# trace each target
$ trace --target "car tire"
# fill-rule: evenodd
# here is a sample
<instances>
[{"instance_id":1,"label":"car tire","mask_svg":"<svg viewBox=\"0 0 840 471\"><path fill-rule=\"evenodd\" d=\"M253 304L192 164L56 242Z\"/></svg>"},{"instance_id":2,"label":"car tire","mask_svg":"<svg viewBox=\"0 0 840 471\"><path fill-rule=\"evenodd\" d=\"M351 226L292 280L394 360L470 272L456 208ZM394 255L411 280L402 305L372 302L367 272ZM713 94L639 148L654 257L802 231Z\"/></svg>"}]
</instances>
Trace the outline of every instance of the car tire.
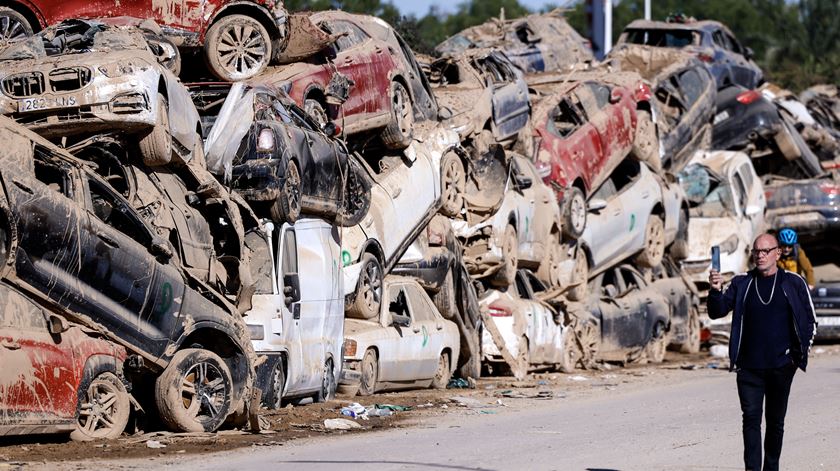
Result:
<instances>
[{"instance_id":1,"label":"car tire","mask_svg":"<svg viewBox=\"0 0 840 471\"><path fill-rule=\"evenodd\" d=\"M645 347L644 351L646 359L650 363L654 363L658 364L663 362L669 341L667 333L663 331L660 337L652 339Z\"/></svg>"},{"instance_id":2,"label":"car tire","mask_svg":"<svg viewBox=\"0 0 840 471\"><path fill-rule=\"evenodd\" d=\"M587 213L585 197L582 191L576 187L572 187L566 190L563 200L562 209L562 229L563 233L567 238L577 240L582 236L586 226Z\"/></svg>"},{"instance_id":3,"label":"car tire","mask_svg":"<svg viewBox=\"0 0 840 471\"><path fill-rule=\"evenodd\" d=\"M647 163L655 172L660 173L662 166L658 150L659 141L656 135L656 128L650 113L645 110L637 110L637 126L631 153L639 160Z\"/></svg>"},{"instance_id":4,"label":"car tire","mask_svg":"<svg viewBox=\"0 0 840 471\"><path fill-rule=\"evenodd\" d=\"M474 351L465 350L462 345L460 358L463 363L458 370L458 375L462 378L468 378L479 379L481 376L481 363L482 359L481 348L481 335L480 326L475 329L470 330L468 335L472 337Z\"/></svg>"},{"instance_id":5,"label":"car tire","mask_svg":"<svg viewBox=\"0 0 840 471\"><path fill-rule=\"evenodd\" d=\"M321 386L319 390L314 397L314 402L319 403L326 402L334 399L336 394L337 386L333 362L332 359L327 359L324 365L324 369L322 377Z\"/></svg>"},{"instance_id":6,"label":"car tire","mask_svg":"<svg viewBox=\"0 0 840 471\"><path fill-rule=\"evenodd\" d=\"M155 401L160 413L160 417L165 426L174 431L185 432L213 432L222 425L232 409L232 401L233 383L228 366L217 354L205 349L188 348L177 352L161 375L157 379L155 387ZM214 387L206 387L207 384L214 384ZM207 406L212 402L213 407Z\"/></svg>"},{"instance_id":7,"label":"car tire","mask_svg":"<svg viewBox=\"0 0 840 471\"><path fill-rule=\"evenodd\" d=\"M75 441L89 441L99 439L114 439L120 436L128 423L131 406L131 401L128 393L122 381L114 374L110 372L103 372L93 379L84 393L80 395L79 412L76 421L75 428L70 435L71 439Z\"/></svg>"},{"instance_id":8,"label":"car tire","mask_svg":"<svg viewBox=\"0 0 840 471\"><path fill-rule=\"evenodd\" d=\"M324 107L318 100L310 98L306 98L304 102L304 108L307 114L308 114L312 117L314 121L318 123L322 129L329 121L327 114Z\"/></svg>"},{"instance_id":9,"label":"car tire","mask_svg":"<svg viewBox=\"0 0 840 471\"><path fill-rule=\"evenodd\" d=\"M448 354L444 352L442 352L439 358L437 369L431 383L430 387L434 389L446 389L451 377L450 358Z\"/></svg>"},{"instance_id":10,"label":"car tire","mask_svg":"<svg viewBox=\"0 0 840 471\"><path fill-rule=\"evenodd\" d=\"M409 92L401 83L394 81L391 85L391 121L382 131L381 138L385 146L390 149L398 150L406 148L411 142L413 136L414 116L413 106Z\"/></svg>"},{"instance_id":11,"label":"car tire","mask_svg":"<svg viewBox=\"0 0 840 471\"><path fill-rule=\"evenodd\" d=\"M503 288L509 286L514 283L518 264L518 239L516 230L512 225L508 224L505 229L503 237L501 249L502 253L501 267L494 277L492 282L495 286Z\"/></svg>"},{"instance_id":12,"label":"car tire","mask_svg":"<svg viewBox=\"0 0 840 471\"><path fill-rule=\"evenodd\" d=\"M366 185L364 177L362 175L363 170L354 158L348 159L347 174L347 179L335 223L340 226L347 227L358 224L365 216L370 208L371 198L371 192L370 187Z\"/></svg>"},{"instance_id":13,"label":"car tire","mask_svg":"<svg viewBox=\"0 0 840 471\"><path fill-rule=\"evenodd\" d=\"M689 257L688 234L688 214L683 212L680 216L680 220L679 227L677 232L676 239L669 248L669 252L676 261L684 260Z\"/></svg>"},{"instance_id":14,"label":"car tire","mask_svg":"<svg viewBox=\"0 0 840 471\"><path fill-rule=\"evenodd\" d=\"M687 322L687 340L682 344L681 344L679 349L681 353L686 353L690 354L699 352L701 344L700 338L701 336L701 326L698 308L695 306L690 306Z\"/></svg>"},{"instance_id":15,"label":"car tire","mask_svg":"<svg viewBox=\"0 0 840 471\"><path fill-rule=\"evenodd\" d=\"M34 34L33 27L23 15L14 9L6 7L0 7L0 49L11 43L25 38Z\"/></svg>"},{"instance_id":16,"label":"car tire","mask_svg":"<svg viewBox=\"0 0 840 471\"><path fill-rule=\"evenodd\" d=\"M297 163L291 159L287 164L284 178L284 182L278 197L273 203L270 209L272 219L278 223L288 222L290 224L294 224L300 216L301 210L302 188L302 182L300 172Z\"/></svg>"},{"instance_id":17,"label":"car tire","mask_svg":"<svg viewBox=\"0 0 840 471\"><path fill-rule=\"evenodd\" d=\"M282 359L278 359L275 363L270 374L266 394L263 401L269 409L278 410L282 408L282 404L283 392L285 388L286 379L283 361Z\"/></svg>"},{"instance_id":18,"label":"car tire","mask_svg":"<svg viewBox=\"0 0 840 471\"><path fill-rule=\"evenodd\" d=\"M139 139L138 145L141 156L145 164L152 167L165 165L170 163L172 159L172 138L170 132L170 127L168 113L168 104L166 99L163 94L158 93L157 97L156 122L150 131Z\"/></svg>"},{"instance_id":19,"label":"car tire","mask_svg":"<svg viewBox=\"0 0 840 471\"><path fill-rule=\"evenodd\" d=\"M540 264L537 275L548 287L553 288L561 287L563 275L562 271L563 250L559 233L552 233L548 239L548 246L546 252L546 256Z\"/></svg>"},{"instance_id":20,"label":"car tire","mask_svg":"<svg viewBox=\"0 0 840 471\"><path fill-rule=\"evenodd\" d=\"M264 71L271 61L273 44L270 35L264 26L257 19L237 13L224 17L215 22L207 31L204 48L206 62L211 73L221 80L231 82L250 78ZM247 52L243 49L248 45Z\"/></svg>"},{"instance_id":21,"label":"car tire","mask_svg":"<svg viewBox=\"0 0 840 471\"><path fill-rule=\"evenodd\" d=\"M362 264L354 300L347 310L347 317L361 319L372 319L379 315L380 306L382 298L383 282L383 274L381 266L377 258L372 253L365 253L362 257Z\"/></svg>"},{"instance_id":22,"label":"car tire","mask_svg":"<svg viewBox=\"0 0 840 471\"><path fill-rule=\"evenodd\" d=\"M443 203L440 210L441 214L448 217L455 217L459 215L464 204L464 194L466 190L466 178L464 166L459 156L455 152L451 151L445 154L441 163L442 181L442 199Z\"/></svg>"},{"instance_id":23,"label":"car tire","mask_svg":"<svg viewBox=\"0 0 840 471\"><path fill-rule=\"evenodd\" d=\"M378 361L376 353L373 349L367 349L363 358L360 369L361 376L358 394L361 396L370 396L376 392L376 385L378 378Z\"/></svg>"},{"instance_id":24,"label":"car tire","mask_svg":"<svg viewBox=\"0 0 840 471\"><path fill-rule=\"evenodd\" d=\"M440 288L432 297L435 306L443 317L450 320L454 318L458 313L457 303L455 297L455 287L453 271L449 269Z\"/></svg>"},{"instance_id":25,"label":"car tire","mask_svg":"<svg viewBox=\"0 0 840 471\"><path fill-rule=\"evenodd\" d=\"M579 350L572 326L568 326L563 328L563 347L561 353L560 361L557 366L558 370L564 373L573 373L579 359Z\"/></svg>"},{"instance_id":26,"label":"car tire","mask_svg":"<svg viewBox=\"0 0 840 471\"><path fill-rule=\"evenodd\" d=\"M567 298L572 301L583 301L586 299L588 292L588 287L589 265L587 256L585 251L581 246L576 249L575 262L573 269L571 282L572 284L579 283L574 287L569 290L566 294Z\"/></svg>"},{"instance_id":27,"label":"car tire","mask_svg":"<svg viewBox=\"0 0 840 471\"><path fill-rule=\"evenodd\" d=\"M580 358L578 362L579 366L585 369L591 369L595 367L600 349L601 339L601 334L600 325L593 319L586 319L581 324L579 335Z\"/></svg>"},{"instance_id":28,"label":"car tire","mask_svg":"<svg viewBox=\"0 0 840 471\"><path fill-rule=\"evenodd\" d=\"M654 214L650 214L645 230L644 247L636 258L637 263L646 268L653 268L657 266L661 263L664 253L665 238L664 233L664 223L660 217Z\"/></svg>"}]
</instances>

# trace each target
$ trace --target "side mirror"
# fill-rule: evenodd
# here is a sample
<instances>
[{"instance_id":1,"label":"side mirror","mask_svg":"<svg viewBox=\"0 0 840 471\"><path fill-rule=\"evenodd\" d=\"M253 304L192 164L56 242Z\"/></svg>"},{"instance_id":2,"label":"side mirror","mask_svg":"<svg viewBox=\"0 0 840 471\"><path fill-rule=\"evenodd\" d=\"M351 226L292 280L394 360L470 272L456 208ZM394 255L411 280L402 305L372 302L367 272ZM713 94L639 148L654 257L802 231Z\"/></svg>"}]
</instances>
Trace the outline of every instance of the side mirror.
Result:
<instances>
[{"instance_id":1,"label":"side mirror","mask_svg":"<svg viewBox=\"0 0 840 471\"><path fill-rule=\"evenodd\" d=\"M393 326L403 327L406 328L410 326L410 318L409 316L391 313L391 321Z\"/></svg>"},{"instance_id":2,"label":"side mirror","mask_svg":"<svg viewBox=\"0 0 840 471\"><path fill-rule=\"evenodd\" d=\"M292 273L284 274L283 279L283 294L285 298L284 302L287 307L294 303L300 302L300 282L298 273Z\"/></svg>"},{"instance_id":3,"label":"side mirror","mask_svg":"<svg viewBox=\"0 0 840 471\"><path fill-rule=\"evenodd\" d=\"M518 189L522 190L527 189L531 187L533 183L532 179L521 175L514 175L514 181Z\"/></svg>"},{"instance_id":4,"label":"side mirror","mask_svg":"<svg viewBox=\"0 0 840 471\"><path fill-rule=\"evenodd\" d=\"M588 211L592 212L596 214L607 207L607 201L603 199L597 198L589 202L587 207Z\"/></svg>"},{"instance_id":5,"label":"side mirror","mask_svg":"<svg viewBox=\"0 0 840 471\"><path fill-rule=\"evenodd\" d=\"M611 104L613 104L617 103L621 100L622 96L621 92L618 91L618 89L613 89L610 93L610 98L609 100Z\"/></svg>"},{"instance_id":6,"label":"side mirror","mask_svg":"<svg viewBox=\"0 0 840 471\"><path fill-rule=\"evenodd\" d=\"M160 238L156 238L152 241L150 249L150 253L156 257L164 258L167 261L171 259L174 254L172 250L168 244L164 239Z\"/></svg>"},{"instance_id":7,"label":"side mirror","mask_svg":"<svg viewBox=\"0 0 840 471\"><path fill-rule=\"evenodd\" d=\"M340 132L340 127L333 122L329 121L323 125L322 130L328 137L333 137L337 136Z\"/></svg>"},{"instance_id":8,"label":"side mirror","mask_svg":"<svg viewBox=\"0 0 840 471\"><path fill-rule=\"evenodd\" d=\"M56 335L64 332L69 329L69 325L65 319L59 316L55 315L50 315L48 321L48 330L50 334Z\"/></svg>"}]
</instances>

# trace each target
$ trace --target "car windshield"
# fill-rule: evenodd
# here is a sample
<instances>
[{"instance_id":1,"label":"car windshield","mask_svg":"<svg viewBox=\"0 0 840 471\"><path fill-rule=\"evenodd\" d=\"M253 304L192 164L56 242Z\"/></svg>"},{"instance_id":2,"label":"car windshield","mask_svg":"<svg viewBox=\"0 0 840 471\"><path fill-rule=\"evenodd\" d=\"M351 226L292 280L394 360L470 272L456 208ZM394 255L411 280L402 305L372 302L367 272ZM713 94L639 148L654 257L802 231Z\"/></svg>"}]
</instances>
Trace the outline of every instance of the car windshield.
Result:
<instances>
[{"instance_id":1,"label":"car windshield","mask_svg":"<svg viewBox=\"0 0 840 471\"><path fill-rule=\"evenodd\" d=\"M461 52L474 46L474 44L471 40L464 36L459 34L451 37L439 46L440 51L443 53L447 53L451 54Z\"/></svg>"},{"instance_id":2,"label":"car windshield","mask_svg":"<svg viewBox=\"0 0 840 471\"><path fill-rule=\"evenodd\" d=\"M677 29L673 30L653 29L631 29L627 31L627 43L655 46L661 47L681 48L690 45L697 44L699 36L696 32L689 30Z\"/></svg>"},{"instance_id":3,"label":"car windshield","mask_svg":"<svg viewBox=\"0 0 840 471\"><path fill-rule=\"evenodd\" d=\"M70 20L18 42L12 44L0 53L0 60L18 60L35 59L52 56L92 52L103 52L123 50L147 50L147 43L140 34L128 32L115 27L109 27L103 24L76 20Z\"/></svg>"},{"instance_id":4,"label":"car windshield","mask_svg":"<svg viewBox=\"0 0 840 471\"><path fill-rule=\"evenodd\" d=\"M679 174L678 179L685 193L690 206L690 216L699 217L724 217L732 214L736 210L730 185L701 165L694 164L688 167Z\"/></svg>"}]
</instances>

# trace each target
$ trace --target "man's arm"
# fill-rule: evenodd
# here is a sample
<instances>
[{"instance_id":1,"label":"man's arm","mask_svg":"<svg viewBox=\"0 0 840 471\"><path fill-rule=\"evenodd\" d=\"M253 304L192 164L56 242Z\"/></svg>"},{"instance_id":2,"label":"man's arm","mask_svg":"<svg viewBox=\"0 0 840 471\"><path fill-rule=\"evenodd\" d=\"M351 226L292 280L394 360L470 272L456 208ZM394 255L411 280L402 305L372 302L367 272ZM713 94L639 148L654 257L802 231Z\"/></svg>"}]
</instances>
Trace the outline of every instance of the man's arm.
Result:
<instances>
[{"instance_id":1,"label":"man's arm","mask_svg":"<svg viewBox=\"0 0 840 471\"><path fill-rule=\"evenodd\" d=\"M735 278L726 289L722 291L722 277L719 272L712 271L710 274L710 288L707 300L707 308L708 314L711 319L716 319L724 317L734 308L736 291L735 285Z\"/></svg>"},{"instance_id":2,"label":"man's arm","mask_svg":"<svg viewBox=\"0 0 840 471\"><path fill-rule=\"evenodd\" d=\"M799 257L798 262L802 273L807 283L808 287L812 289L815 285L815 279L813 267L804 250L800 246L799 251Z\"/></svg>"}]
</instances>

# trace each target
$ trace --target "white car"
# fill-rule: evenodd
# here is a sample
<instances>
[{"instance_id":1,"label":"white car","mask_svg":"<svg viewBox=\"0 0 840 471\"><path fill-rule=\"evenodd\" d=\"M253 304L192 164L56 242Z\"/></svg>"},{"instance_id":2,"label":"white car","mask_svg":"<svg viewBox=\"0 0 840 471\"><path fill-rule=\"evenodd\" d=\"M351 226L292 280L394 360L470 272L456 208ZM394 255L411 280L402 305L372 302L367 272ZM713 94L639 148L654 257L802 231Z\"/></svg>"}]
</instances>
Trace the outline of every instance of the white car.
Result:
<instances>
[{"instance_id":1,"label":"white car","mask_svg":"<svg viewBox=\"0 0 840 471\"><path fill-rule=\"evenodd\" d=\"M666 247L678 240L686 240L688 208L682 188L677 184L667 184L644 164L635 159L625 159L610 176L592 195L588 204L588 221L581 240L587 256L589 278L593 277L608 268L634 255L638 264L651 268L657 266L662 260ZM684 250L685 242L679 243Z\"/></svg>"},{"instance_id":2,"label":"white car","mask_svg":"<svg viewBox=\"0 0 840 471\"><path fill-rule=\"evenodd\" d=\"M252 297L252 307L245 315L254 348L258 355L266 355L268 359L257 367L257 385L263 392L263 403L270 408L279 409L284 400L312 396L316 402L331 399L334 395L340 373L344 323L344 301L340 263L340 249L336 231L333 226L319 219L299 219L294 225L284 224L277 235L272 234L275 230L272 223L265 223L266 240L261 240L257 233L249 233L245 242L254 253L252 265L257 291Z\"/></svg>"},{"instance_id":3,"label":"white car","mask_svg":"<svg viewBox=\"0 0 840 471\"><path fill-rule=\"evenodd\" d=\"M493 276L492 282L504 288L513 282L518 267L526 267L535 270L542 281L554 287L564 285L574 262L568 254L568 249L562 244L560 210L557 200L553 192L542 180L532 162L519 154L508 152L510 159L507 179L501 204L493 215L477 224L461 219L453 221L453 228L465 246L465 262L471 274L477 277Z\"/></svg>"},{"instance_id":4,"label":"white car","mask_svg":"<svg viewBox=\"0 0 840 471\"><path fill-rule=\"evenodd\" d=\"M688 257L681 263L702 294L708 289L708 279L711 261L711 246L720 245L721 261L721 272L727 282L735 275L748 269L749 256L754 238L765 230L766 201L762 184L748 156L741 152L725 151L697 152L678 178L685 191L690 207Z\"/></svg>"},{"instance_id":5,"label":"white car","mask_svg":"<svg viewBox=\"0 0 840 471\"><path fill-rule=\"evenodd\" d=\"M409 146L398 154L381 157L375 162L376 169L366 163L365 168L373 182L370 207L366 216L358 225L339 229L342 241L342 258L345 293L348 297L345 306L350 317L369 318L377 316L382 295L382 279L396 263L401 255L428 223L441 205L441 189L444 185L440 162L461 151L458 134L438 126L427 132L415 130L415 138Z\"/></svg>"},{"instance_id":6,"label":"white car","mask_svg":"<svg viewBox=\"0 0 840 471\"><path fill-rule=\"evenodd\" d=\"M575 350L573 329L564 324L563 317L545 303L537 301L536 292L545 291L545 287L533 273L527 270L518 270L514 283L506 291L488 290L480 301L481 308L490 316L482 332L482 349L484 362L494 370L506 364L515 376L522 377L531 369L538 367L556 367L565 372L571 372L575 365Z\"/></svg>"},{"instance_id":7,"label":"white car","mask_svg":"<svg viewBox=\"0 0 840 471\"><path fill-rule=\"evenodd\" d=\"M422 287L410 277L387 276L383 283L384 300L376 318L367 320L357 319L345 319L344 374L342 384L354 384L357 377L359 394L365 396L382 390L421 387L445 388L458 362L460 338L457 326L442 317Z\"/></svg>"}]
</instances>

